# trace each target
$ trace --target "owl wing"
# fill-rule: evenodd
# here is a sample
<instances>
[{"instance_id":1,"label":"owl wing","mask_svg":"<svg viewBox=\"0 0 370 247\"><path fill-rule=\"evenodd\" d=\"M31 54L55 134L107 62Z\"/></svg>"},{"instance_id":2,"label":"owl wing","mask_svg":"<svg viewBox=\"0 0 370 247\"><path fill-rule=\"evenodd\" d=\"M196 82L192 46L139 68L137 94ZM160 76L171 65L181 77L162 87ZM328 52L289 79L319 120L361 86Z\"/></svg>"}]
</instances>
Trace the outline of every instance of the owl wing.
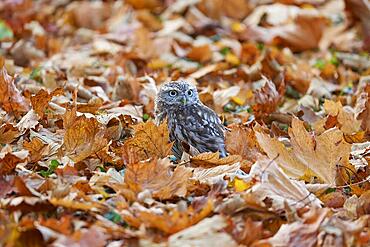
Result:
<instances>
[{"instance_id":1,"label":"owl wing","mask_svg":"<svg viewBox=\"0 0 370 247\"><path fill-rule=\"evenodd\" d=\"M201 152L215 152L219 151L222 156L226 156L226 152L224 142L224 128L221 121L215 112L209 108L203 105L196 105L183 111L185 112L179 113L178 124L177 130L175 130L176 138L186 143L195 148Z\"/></svg>"}]
</instances>

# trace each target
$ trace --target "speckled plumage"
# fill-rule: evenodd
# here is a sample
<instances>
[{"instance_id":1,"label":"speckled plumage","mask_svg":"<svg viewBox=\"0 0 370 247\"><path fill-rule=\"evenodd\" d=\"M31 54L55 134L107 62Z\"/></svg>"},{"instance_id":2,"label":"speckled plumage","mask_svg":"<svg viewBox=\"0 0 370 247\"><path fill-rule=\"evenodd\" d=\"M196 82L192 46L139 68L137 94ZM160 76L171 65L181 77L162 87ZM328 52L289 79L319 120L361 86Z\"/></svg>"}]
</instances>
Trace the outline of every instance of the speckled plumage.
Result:
<instances>
[{"instance_id":1,"label":"speckled plumage","mask_svg":"<svg viewBox=\"0 0 370 247\"><path fill-rule=\"evenodd\" d=\"M199 99L196 87L185 81L174 81L163 84L160 88L155 103L155 113L157 125L167 118L170 135L170 140L175 142L173 148L174 155L180 159L184 150L183 145L188 145L200 152L215 152L219 151L221 157L225 157L226 153L224 141L224 127L221 121L215 112L203 104Z\"/></svg>"}]
</instances>

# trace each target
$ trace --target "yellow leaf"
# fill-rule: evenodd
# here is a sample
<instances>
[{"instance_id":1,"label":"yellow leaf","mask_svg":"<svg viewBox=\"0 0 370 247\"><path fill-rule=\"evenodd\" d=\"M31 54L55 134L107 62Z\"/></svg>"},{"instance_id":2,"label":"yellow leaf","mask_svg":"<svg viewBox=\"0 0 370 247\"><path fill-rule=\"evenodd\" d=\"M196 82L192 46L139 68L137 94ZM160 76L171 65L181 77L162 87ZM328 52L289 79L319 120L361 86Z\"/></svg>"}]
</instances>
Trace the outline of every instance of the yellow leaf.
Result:
<instances>
[{"instance_id":1,"label":"yellow leaf","mask_svg":"<svg viewBox=\"0 0 370 247\"><path fill-rule=\"evenodd\" d=\"M239 58L235 55L231 53L227 53L225 57L225 60L229 63L235 66L239 65L240 63L240 62Z\"/></svg>"},{"instance_id":2,"label":"yellow leaf","mask_svg":"<svg viewBox=\"0 0 370 247\"><path fill-rule=\"evenodd\" d=\"M233 22L231 25L231 30L234 32L238 33L244 31L246 27L245 26L243 23L237 22Z\"/></svg>"},{"instance_id":3,"label":"yellow leaf","mask_svg":"<svg viewBox=\"0 0 370 247\"><path fill-rule=\"evenodd\" d=\"M234 180L234 187L236 192L241 192L246 190L250 188L251 186L250 182L246 182L243 180L236 177Z\"/></svg>"},{"instance_id":4,"label":"yellow leaf","mask_svg":"<svg viewBox=\"0 0 370 247\"><path fill-rule=\"evenodd\" d=\"M156 69L161 69L167 66L168 64L167 62L159 58L155 58L157 59L151 59L147 66L151 69L155 70Z\"/></svg>"}]
</instances>

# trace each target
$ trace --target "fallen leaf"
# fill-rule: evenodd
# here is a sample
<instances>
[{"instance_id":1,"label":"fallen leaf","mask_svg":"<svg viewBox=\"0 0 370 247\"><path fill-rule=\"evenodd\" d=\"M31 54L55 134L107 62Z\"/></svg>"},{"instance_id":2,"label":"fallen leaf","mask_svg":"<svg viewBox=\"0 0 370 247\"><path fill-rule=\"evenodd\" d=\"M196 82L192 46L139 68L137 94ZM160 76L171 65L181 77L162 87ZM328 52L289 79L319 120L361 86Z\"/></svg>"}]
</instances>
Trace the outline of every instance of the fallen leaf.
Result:
<instances>
[{"instance_id":1,"label":"fallen leaf","mask_svg":"<svg viewBox=\"0 0 370 247\"><path fill-rule=\"evenodd\" d=\"M222 165L231 165L241 161L241 157L238 155L230 155L226 157L222 158L220 158L219 153L205 152L207 153L202 153L190 158L192 166L193 165L199 167L212 167Z\"/></svg>"},{"instance_id":2,"label":"fallen leaf","mask_svg":"<svg viewBox=\"0 0 370 247\"><path fill-rule=\"evenodd\" d=\"M368 132L370 132L370 85L370 76L366 76L361 78L357 92L357 98L355 108L354 110L356 119L362 121L361 125L362 129Z\"/></svg>"},{"instance_id":3,"label":"fallen leaf","mask_svg":"<svg viewBox=\"0 0 370 247\"><path fill-rule=\"evenodd\" d=\"M104 137L105 131L104 127L94 118L87 118L84 116L80 116L67 128L64 137L63 144L60 149L62 153L70 157L76 163L94 154L102 149L107 145L107 141Z\"/></svg>"},{"instance_id":4,"label":"fallen leaf","mask_svg":"<svg viewBox=\"0 0 370 247\"><path fill-rule=\"evenodd\" d=\"M354 113L349 110L348 108L344 108L340 102L336 102L328 100L325 100L324 105L324 109L326 113L330 116L336 117L336 118L338 122L338 128L343 131L344 134L350 135L354 133L357 133L360 129L361 122L355 119Z\"/></svg>"},{"instance_id":5,"label":"fallen leaf","mask_svg":"<svg viewBox=\"0 0 370 247\"><path fill-rule=\"evenodd\" d=\"M30 142L26 141L24 141L23 146L25 149L29 151L30 157L30 162L36 162L40 160L41 160L42 157L48 154L50 150L49 149L48 145L44 143L38 138L33 138Z\"/></svg>"},{"instance_id":6,"label":"fallen leaf","mask_svg":"<svg viewBox=\"0 0 370 247\"><path fill-rule=\"evenodd\" d=\"M212 57L212 53L209 45L201 45L203 46L198 46L192 47L192 49L188 52L187 57L193 60L203 63L209 61Z\"/></svg>"},{"instance_id":7,"label":"fallen leaf","mask_svg":"<svg viewBox=\"0 0 370 247\"><path fill-rule=\"evenodd\" d=\"M205 183L209 185L216 184L220 181L222 181L225 175L226 176L235 176L240 167L240 163L236 163L232 165L220 165L215 167L209 168L204 168L200 167L193 170L193 174L191 178L192 180L196 180L200 182L201 183Z\"/></svg>"},{"instance_id":8,"label":"fallen leaf","mask_svg":"<svg viewBox=\"0 0 370 247\"><path fill-rule=\"evenodd\" d=\"M291 177L298 178L310 172L316 175L322 182L334 185L336 180L338 164L347 164L348 162L350 150L350 145L344 141L342 132L335 128L327 130L318 136L312 135L306 131L303 122L293 117L292 126L289 130L289 134L291 141L292 149L286 148L283 143L280 142L276 139L270 137L257 128L256 131L256 136L259 143L270 159L275 159L281 168Z\"/></svg>"},{"instance_id":9,"label":"fallen leaf","mask_svg":"<svg viewBox=\"0 0 370 247\"><path fill-rule=\"evenodd\" d=\"M261 203L264 204L264 202L268 197L272 202L272 207L276 210L285 208L286 201L290 205L299 208L306 206L315 207L321 207L321 202L317 197L309 192L305 186L304 182L290 179L277 164L275 161L265 160L258 160L252 167L250 175L253 178L257 181L248 192Z\"/></svg>"},{"instance_id":10,"label":"fallen leaf","mask_svg":"<svg viewBox=\"0 0 370 247\"><path fill-rule=\"evenodd\" d=\"M31 97L31 101L32 107L37 114L42 118L44 117L47 110L50 109L48 105L52 98L53 97L55 96L64 94L64 92L62 88L58 88L56 89L50 93L42 89L34 96Z\"/></svg>"},{"instance_id":11,"label":"fallen leaf","mask_svg":"<svg viewBox=\"0 0 370 247\"><path fill-rule=\"evenodd\" d=\"M25 162L27 157L28 157L29 153L27 150L21 150L23 151L11 152L4 152L0 153L0 175L3 175L8 174L14 171L17 164Z\"/></svg>"},{"instance_id":12,"label":"fallen leaf","mask_svg":"<svg viewBox=\"0 0 370 247\"><path fill-rule=\"evenodd\" d=\"M170 168L171 164L168 159L160 159L150 161L152 162L146 163L128 164L125 173L125 182L131 190L137 193L147 189L153 192L153 196L162 200L167 199L173 198L175 196L181 197L186 195L187 191L186 187L187 185L187 181L190 177L192 173L190 169L182 166L177 167L172 173Z\"/></svg>"},{"instance_id":13,"label":"fallen leaf","mask_svg":"<svg viewBox=\"0 0 370 247\"><path fill-rule=\"evenodd\" d=\"M154 156L155 157L163 158L171 153L171 149L173 144L169 142L169 134L166 121L157 126L151 121L147 121L149 122L139 124L136 126L134 126L135 132L134 137L128 140L124 143L124 147L133 148L141 160L147 159Z\"/></svg>"},{"instance_id":14,"label":"fallen leaf","mask_svg":"<svg viewBox=\"0 0 370 247\"><path fill-rule=\"evenodd\" d=\"M325 219L330 210L326 208L314 208L304 214L301 220L290 224L286 224L282 225L278 232L274 236L266 240L262 240L258 243L267 245L269 244L273 246L287 246L291 247L296 246L303 244L306 246L315 246L320 229L320 227Z\"/></svg>"},{"instance_id":15,"label":"fallen leaf","mask_svg":"<svg viewBox=\"0 0 370 247\"><path fill-rule=\"evenodd\" d=\"M0 144L8 144L14 141L20 134L19 130L11 124L4 124L0 126Z\"/></svg>"},{"instance_id":16,"label":"fallen leaf","mask_svg":"<svg viewBox=\"0 0 370 247\"><path fill-rule=\"evenodd\" d=\"M245 171L245 172L249 172L251 165L256 162L258 158L262 157L261 151L253 130L253 129L238 125L228 126L231 130L231 131L226 132L226 138L225 142L228 153L232 155L240 155L242 159L241 164L241 169Z\"/></svg>"},{"instance_id":17,"label":"fallen leaf","mask_svg":"<svg viewBox=\"0 0 370 247\"><path fill-rule=\"evenodd\" d=\"M204 247L209 246L209 243L213 243L212 245L216 247L227 246L238 246L231 236L222 230L228 226L228 222L223 216L219 215L212 216L214 217L204 219L195 225L179 232L170 236L168 242L168 246L172 247L191 246L195 246Z\"/></svg>"},{"instance_id":18,"label":"fallen leaf","mask_svg":"<svg viewBox=\"0 0 370 247\"><path fill-rule=\"evenodd\" d=\"M263 87L255 91L254 94L256 104L252 107L255 114L257 118L274 112L278 106L281 100L282 96L283 93L284 95L284 90L283 83L277 91L275 84L272 81L267 78L263 76L263 79L265 83Z\"/></svg>"},{"instance_id":19,"label":"fallen leaf","mask_svg":"<svg viewBox=\"0 0 370 247\"><path fill-rule=\"evenodd\" d=\"M138 216L141 222L142 222L149 227L155 228L160 230L167 234L173 234L182 230L188 227L197 223L212 213L213 205L211 201L207 200L202 206L200 210L195 210L191 205L183 211L179 211L176 209L171 210L162 214L158 214L152 211L148 210L138 212Z\"/></svg>"},{"instance_id":20,"label":"fallen leaf","mask_svg":"<svg viewBox=\"0 0 370 247\"><path fill-rule=\"evenodd\" d=\"M19 116L22 114L27 112L30 108L28 103L25 98L24 98L16 87L14 83L14 77L12 77L8 74L4 64L4 59L1 57L0 62L1 71L0 69L0 105L6 112L14 114L15 116Z\"/></svg>"}]
</instances>

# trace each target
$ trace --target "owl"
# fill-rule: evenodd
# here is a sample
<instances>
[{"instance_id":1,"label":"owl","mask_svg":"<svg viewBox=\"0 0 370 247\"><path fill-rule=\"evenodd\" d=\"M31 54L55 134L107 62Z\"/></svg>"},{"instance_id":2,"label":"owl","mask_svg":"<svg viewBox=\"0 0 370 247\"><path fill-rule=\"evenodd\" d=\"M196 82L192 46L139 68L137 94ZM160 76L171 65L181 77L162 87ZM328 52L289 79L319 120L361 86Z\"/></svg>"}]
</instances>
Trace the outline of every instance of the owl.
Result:
<instances>
[{"instance_id":1,"label":"owl","mask_svg":"<svg viewBox=\"0 0 370 247\"><path fill-rule=\"evenodd\" d=\"M155 101L155 113L156 123L159 124L167 118L168 127L170 135L170 140L174 142L173 152L177 159L181 158L183 152L188 148L192 148L199 152L215 152L219 151L221 158L227 155L225 148L224 127L221 121L215 112L206 106L200 101L197 90L195 86L185 81L172 81L161 85Z\"/></svg>"}]
</instances>

